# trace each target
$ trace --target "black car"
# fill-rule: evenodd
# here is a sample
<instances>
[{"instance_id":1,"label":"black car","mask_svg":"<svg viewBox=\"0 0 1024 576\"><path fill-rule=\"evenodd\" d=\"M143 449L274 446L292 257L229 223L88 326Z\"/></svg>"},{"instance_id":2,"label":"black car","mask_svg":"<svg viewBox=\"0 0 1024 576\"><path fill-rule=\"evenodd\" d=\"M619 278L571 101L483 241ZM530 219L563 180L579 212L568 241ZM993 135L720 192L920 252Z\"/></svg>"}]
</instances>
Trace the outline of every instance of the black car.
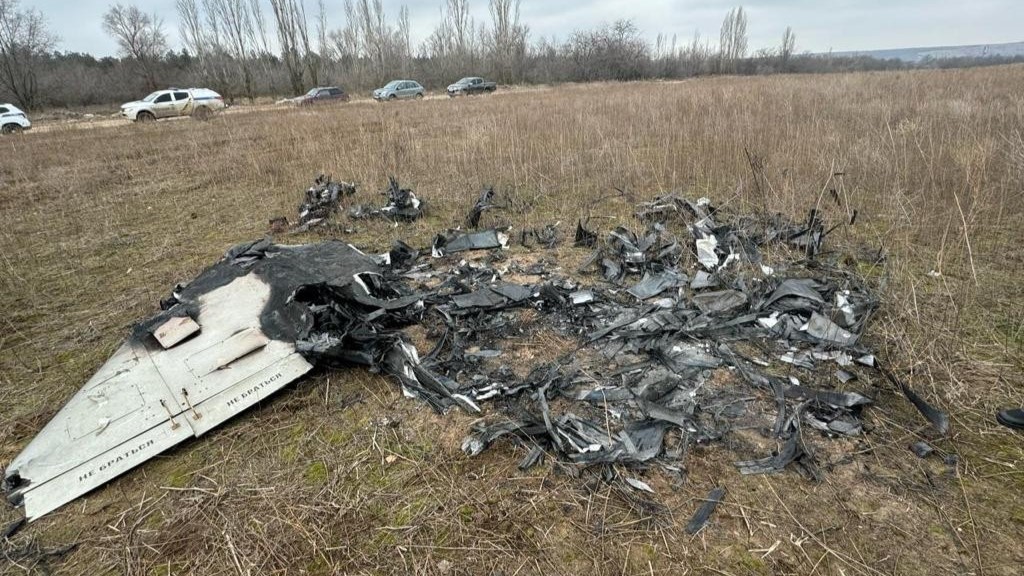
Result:
<instances>
[{"instance_id":1,"label":"black car","mask_svg":"<svg viewBox=\"0 0 1024 576\"><path fill-rule=\"evenodd\" d=\"M312 89L304 95L296 98L295 101L297 105L308 105L331 102L345 102L349 101L349 95L342 89L338 87L318 87Z\"/></svg>"}]
</instances>

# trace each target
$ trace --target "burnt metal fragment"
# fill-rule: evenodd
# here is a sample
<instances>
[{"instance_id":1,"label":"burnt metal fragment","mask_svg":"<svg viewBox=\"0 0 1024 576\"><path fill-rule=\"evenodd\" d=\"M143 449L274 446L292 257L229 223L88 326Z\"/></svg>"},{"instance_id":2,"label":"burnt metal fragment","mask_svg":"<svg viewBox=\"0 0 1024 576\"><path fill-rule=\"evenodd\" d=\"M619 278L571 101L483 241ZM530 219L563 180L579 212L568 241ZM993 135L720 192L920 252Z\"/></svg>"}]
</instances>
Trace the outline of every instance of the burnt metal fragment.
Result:
<instances>
[{"instance_id":1,"label":"burnt metal fragment","mask_svg":"<svg viewBox=\"0 0 1024 576\"><path fill-rule=\"evenodd\" d=\"M561 241L561 237L557 224L548 224L540 227L526 228L521 231L520 239L520 243L523 247L530 248L536 245L549 249L555 248Z\"/></svg>"},{"instance_id":2,"label":"burnt metal fragment","mask_svg":"<svg viewBox=\"0 0 1024 576\"><path fill-rule=\"evenodd\" d=\"M8 539L15 535L26 523L26 518L23 517L8 524L0 533L0 541Z\"/></svg>"},{"instance_id":3,"label":"burnt metal fragment","mask_svg":"<svg viewBox=\"0 0 1024 576\"><path fill-rule=\"evenodd\" d=\"M298 210L298 229L305 230L322 223L332 217L337 213L341 201L344 197L353 195L356 191L355 184L343 182L334 182L328 175L320 174L315 180L313 185L306 190L304 199ZM287 223L286 217L283 223ZM274 220L270 224L274 226Z\"/></svg>"},{"instance_id":4,"label":"burnt metal fragment","mask_svg":"<svg viewBox=\"0 0 1024 576\"><path fill-rule=\"evenodd\" d=\"M660 294L666 290L677 288L685 285L688 280L686 276L674 271L666 271L659 273L645 273L642 280L627 290L632 295L640 300L646 300Z\"/></svg>"},{"instance_id":5,"label":"burnt metal fragment","mask_svg":"<svg viewBox=\"0 0 1024 576\"><path fill-rule=\"evenodd\" d=\"M949 415L935 408L922 398L907 385L905 384L888 369L875 360L875 367L882 372L885 377L904 394L904 395L931 424L940 435L948 435L950 427Z\"/></svg>"},{"instance_id":6,"label":"burnt metal fragment","mask_svg":"<svg viewBox=\"0 0 1024 576\"><path fill-rule=\"evenodd\" d=\"M713 292L703 292L698 294L693 297L693 302L700 310L706 314L724 314L739 310L747 305L748 301L748 297L743 292L736 290L724 290Z\"/></svg>"},{"instance_id":7,"label":"burnt metal fragment","mask_svg":"<svg viewBox=\"0 0 1024 576\"><path fill-rule=\"evenodd\" d=\"M685 528L686 532L691 535L695 535L706 526L711 516L719 504L724 498L726 491L724 487L714 487L687 524Z\"/></svg>"},{"instance_id":8,"label":"burnt metal fragment","mask_svg":"<svg viewBox=\"0 0 1024 576\"><path fill-rule=\"evenodd\" d=\"M770 456L754 460L740 461L734 463L740 473L745 475L758 474L768 474L780 472L790 464L808 456L801 440L799 430L794 430L777 453Z\"/></svg>"},{"instance_id":9,"label":"burnt metal fragment","mask_svg":"<svg viewBox=\"0 0 1024 576\"><path fill-rule=\"evenodd\" d=\"M518 468L524 471L543 463L544 459L544 451L538 446L534 446L518 464Z\"/></svg>"},{"instance_id":10,"label":"burnt metal fragment","mask_svg":"<svg viewBox=\"0 0 1024 576\"><path fill-rule=\"evenodd\" d=\"M473 250L482 250L500 248L506 248L508 244L508 235L496 229L490 229L478 232L466 233L455 232L448 235L437 235L432 246L432 255L439 258L452 253Z\"/></svg>"},{"instance_id":11,"label":"burnt metal fragment","mask_svg":"<svg viewBox=\"0 0 1024 576\"><path fill-rule=\"evenodd\" d=\"M918 441L910 445L910 449L917 457L921 458L925 458L934 452L934 448L926 442L922 441Z\"/></svg>"},{"instance_id":12,"label":"burnt metal fragment","mask_svg":"<svg viewBox=\"0 0 1024 576\"><path fill-rule=\"evenodd\" d=\"M388 264L394 269L402 269L407 268L416 262L420 255L419 251L413 248L401 240L395 239L388 254Z\"/></svg>"},{"instance_id":13,"label":"burnt metal fragment","mask_svg":"<svg viewBox=\"0 0 1024 576\"><path fill-rule=\"evenodd\" d=\"M349 211L349 217L355 219L378 217L387 218L396 221L412 221L423 215L425 208L425 203L419 199L413 190L400 187L397 179L393 176L389 176L388 188L381 193L387 198L385 205L379 208L373 206L361 205L352 206Z\"/></svg>"},{"instance_id":14,"label":"burnt metal fragment","mask_svg":"<svg viewBox=\"0 0 1024 576\"><path fill-rule=\"evenodd\" d=\"M597 234L585 228L582 220L578 222L574 240L574 245L580 247L595 247L598 238Z\"/></svg>"},{"instance_id":15,"label":"burnt metal fragment","mask_svg":"<svg viewBox=\"0 0 1024 576\"><path fill-rule=\"evenodd\" d=\"M466 226L475 229L479 227L480 218L485 211L490 210L497 207L492 203L495 193L493 187L488 186L483 189L477 201L471 209L466 218Z\"/></svg>"}]
</instances>

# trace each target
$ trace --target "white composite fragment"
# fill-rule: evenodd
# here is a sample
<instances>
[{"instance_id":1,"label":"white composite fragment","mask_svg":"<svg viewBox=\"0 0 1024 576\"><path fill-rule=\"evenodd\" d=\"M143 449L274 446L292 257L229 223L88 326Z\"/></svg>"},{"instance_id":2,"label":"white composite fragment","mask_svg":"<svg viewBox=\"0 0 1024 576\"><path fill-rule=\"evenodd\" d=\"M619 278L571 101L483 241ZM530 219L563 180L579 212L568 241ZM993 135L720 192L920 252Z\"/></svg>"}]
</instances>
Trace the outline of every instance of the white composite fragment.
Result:
<instances>
[{"instance_id":1,"label":"white composite fragment","mask_svg":"<svg viewBox=\"0 0 1024 576\"><path fill-rule=\"evenodd\" d=\"M625 482L635 489L653 494L655 491L646 483L636 478L626 477Z\"/></svg>"},{"instance_id":2,"label":"white composite fragment","mask_svg":"<svg viewBox=\"0 0 1024 576\"><path fill-rule=\"evenodd\" d=\"M850 332L842 328L821 314L814 312L809 321L800 327L799 330L805 332L814 337L821 340L844 346L848 346L853 344L858 340L858 335Z\"/></svg>"},{"instance_id":3,"label":"white composite fragment","mask_svg":"<svg viewBox=\"0 0 1024 576\"><path fill-rule=\"evenodd\" d=\"M831 360L836 362L840 366L848 366L853 363L853 359L847 352L839 350L833 350L831 351L813 351L812 355L815 359L824 361Z\"/></svg>"},{"instance_id":4,"label":"white composite fragment","mask_svg":"<svg viewBox=\"0 0 1024 576\"><path fill-rule=\"evenodd\" d=\"M845 321L848 325L853 324L856 320L856 315L853 307L849 300L850 292L849 290L842 290L835 293L836 307L843 313Z\"/></svg>"},{"instance_id":5,"label":"white composite fragment","mask_svg":"<svg viewBox=\"0 0 1024 576\"><path fill-rule=\"evenodd\" d=\"M713 270L718 266L719 258L715 251L717 247L717 239L712 235L705 238L697 239L695 242L698 260L703 266L709 270Z\"/></svg>"},{"instance_id":6,"label":"white composite fragment","mask_svg":"<svg viewBox=\"0 0 1024 576\"><path fill-rule=\"evenodd\" d=\"M772 314L766 317L762 317L757 319L757 324L767 329L772 329L778 324L779 320L779 312L775 311L777 312L772 312Z\"/></svg>"},{"instance_id":7,"label":"white composite fragment","mask_svg":"<svg viewBox=\"0 0 1024 576\"><path fill-rule=\"evenodd\" d=\"M171 318L159 326L153 331L153 335L163 348L168 349L172 347L195 333L200 331L200 326L190 317L184 316Z\"/></svg>"}]
</instances>

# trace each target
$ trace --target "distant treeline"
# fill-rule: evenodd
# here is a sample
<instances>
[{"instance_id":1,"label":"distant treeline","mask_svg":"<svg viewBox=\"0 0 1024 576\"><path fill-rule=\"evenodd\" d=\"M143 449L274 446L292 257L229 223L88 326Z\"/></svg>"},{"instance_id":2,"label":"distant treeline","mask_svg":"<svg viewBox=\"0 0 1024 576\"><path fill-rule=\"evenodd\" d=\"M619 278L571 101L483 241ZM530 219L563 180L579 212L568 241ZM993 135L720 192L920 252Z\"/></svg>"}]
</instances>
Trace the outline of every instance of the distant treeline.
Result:
<instances>
[{"instance_id":1,"label":"distant treeline","mask_svg":"<svg viewBox=\"0 0 1024 576\"><path fill-rule=\"evenodd\" d=\"M315 85L340 85L350 92L365 92L395 78L416 79L430 89L440 89L462 76L481 75L505 84L579 82L610 80L675 79L717 74L813 73L973 66L1024 62L1022 57L957 58L913 63L860 56L796 53L796 34L786 28L777 47L747 52L746 12L740 7L727 12L716 44L698 35L685 42L661 34L651 43L629 19L587 30L576 30L564 41L531 37L528 26L519 19L519 0L488 0L490 21L477 23L470 17L469 0L441 0L441 21L425 41L415 48L410 43L408 10L403 7L394 23L386 17L380 0L345 0L346 26L329 29L323 1L309 7L304 0L177 0L181 51L171 51L162 21L134 6L112 5L102 17L102 28L119 43L120 56L97 58L91 55L56 51L57 40L46 28L44 16L36 9L22 9L16 0L0 0L0 97L30 108L108 105L136 99L156 88L202 86L219 91L230 101L296 95Z\"/></svg>"}]
</instances>

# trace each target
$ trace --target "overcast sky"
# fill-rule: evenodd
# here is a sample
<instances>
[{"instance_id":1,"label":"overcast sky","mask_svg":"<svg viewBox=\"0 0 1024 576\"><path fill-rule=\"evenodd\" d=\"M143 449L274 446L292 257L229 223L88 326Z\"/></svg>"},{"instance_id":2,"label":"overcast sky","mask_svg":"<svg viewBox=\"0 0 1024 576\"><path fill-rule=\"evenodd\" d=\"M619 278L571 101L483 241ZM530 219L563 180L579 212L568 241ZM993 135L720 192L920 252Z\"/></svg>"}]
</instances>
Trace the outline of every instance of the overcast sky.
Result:
<instances>
[{"instance_id":1,"label":"overcast sky","mask_svg":"<svg viewBox=\"0 0 1024 576\"><path fill-rule=\"evenodd\" d=\"M777 44L787 24L796 32L798 51L840 51L1024 41L1024 14L1020 0L756 0L742 4L747 12L750 51ZM645 36L653 40L659 32L688 41L697 32L716 41L719 28L726 11L737 4L736 0L522 0L521 19L530 27L532 39L542 35L563 40L575 29L584 29L623 18L633 19ZM60 39L58 50L91 53L98 56L114 55L117 45L101 31L100 16L113 2L109 0L22 0L21 5L41 10ZM402 3L409 7L414 45L426 37L438 22L441 0L383 0L389 20L395 18ZM173 48L180 46L174 0L140 0L135 4L162 17ZM344 24L343 0L326 0L329 28L341 28ZM488 20L487 0L470 0L475 20ZM305 0L312 15L317 0Z\"/></svg>"}]
</instances>

